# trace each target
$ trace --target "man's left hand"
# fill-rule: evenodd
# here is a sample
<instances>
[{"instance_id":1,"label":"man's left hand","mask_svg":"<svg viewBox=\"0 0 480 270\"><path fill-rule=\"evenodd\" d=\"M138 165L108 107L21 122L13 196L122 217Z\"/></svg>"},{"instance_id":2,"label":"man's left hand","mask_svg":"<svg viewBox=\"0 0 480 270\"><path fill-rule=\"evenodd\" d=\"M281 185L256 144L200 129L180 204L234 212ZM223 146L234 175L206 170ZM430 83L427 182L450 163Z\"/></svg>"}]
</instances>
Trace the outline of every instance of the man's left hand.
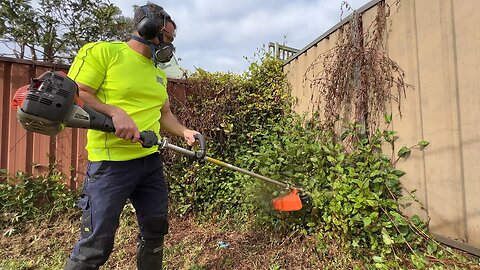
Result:
<instances>
[{"instance_id":1,"label":"man's left hand","mask_svg":"<svg viewBox=\"0 0 480 270\"><path fill-rule=\"evenodd\" d=\"M186 129L183 133L184 138L189 146L193 146L198 144L198 142L194 137L195 134L199 134L199 132L194 130Z\"/></svg>"}]
</instances>

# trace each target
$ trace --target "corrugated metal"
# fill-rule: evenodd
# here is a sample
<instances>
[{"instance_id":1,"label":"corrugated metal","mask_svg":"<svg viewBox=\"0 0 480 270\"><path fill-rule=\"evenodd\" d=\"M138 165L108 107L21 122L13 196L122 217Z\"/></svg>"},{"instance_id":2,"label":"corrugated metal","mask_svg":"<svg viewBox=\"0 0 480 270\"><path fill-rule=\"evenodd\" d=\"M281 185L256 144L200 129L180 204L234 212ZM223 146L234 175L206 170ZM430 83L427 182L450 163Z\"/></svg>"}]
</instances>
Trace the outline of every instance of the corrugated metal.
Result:
<instances>
[{"instance_id":1,"label":"corrugated metal","mask_svg":"<svg viewBox=\"0 0 480 270\"><path fill-rule=\"evenodd\" d=\"M6 169L11 173L20 171L37 174L47 172L50 164L55 164L68 178L66 184L72 188L77 188L83 179L87 158L85 147L86 141L86 130L67 128L56 136L48 136L30 132L23 129L16 119L15 111L10 105L10 101L19 87L27 84L34 78L49 70L59 70L67 72L69 65L56 65L40 62L0 57L0 100L2 105L0 109L0 124L2 128L0 135L0 169ZM184 80L169 79L168 86L169 97L183 103L186 99L186 84Z\"/></svg>"},{"instance_id":2,"label":"corrugated metal","mask_svg":"<svg viewBox=\"0 0 480 270\"><path fill-rule=\"evenodd\" d=\"M430 229L439 239L480 256L480 182L478 178L480 172L480 116L477 112L480 104L480 64L480 33L475 26L480 24L480 1L458 0L401 0L397 6L395 1L387 1L391 6L386 39L386 43L389 57L399 64L406 74L406 82L414 87L409 89L401 107L403 117L395 116L392 129L397 130L400 138L395 144L399 147L405 145L410 146L423 139L431 142L424 152L413 151L410 157L397 163L398 167L408 173L401 179L408 190L417 189L416 196L427 209L430 219ZM310 99L317 94L304 80L304 75L307 69L319 55L326 52L334 46L339 27L348 22L349 17L307 46L283 67L293 88L293 94L301 100L296 108L298 112L310 111L311 106ZM361 9L364 30L375 17L377 1L373 1ZM426 217L418 205L404 210L409 214L419 214ZM322 67L316 67L316 72L321 71Z\"/></svg>"}]
</instances>

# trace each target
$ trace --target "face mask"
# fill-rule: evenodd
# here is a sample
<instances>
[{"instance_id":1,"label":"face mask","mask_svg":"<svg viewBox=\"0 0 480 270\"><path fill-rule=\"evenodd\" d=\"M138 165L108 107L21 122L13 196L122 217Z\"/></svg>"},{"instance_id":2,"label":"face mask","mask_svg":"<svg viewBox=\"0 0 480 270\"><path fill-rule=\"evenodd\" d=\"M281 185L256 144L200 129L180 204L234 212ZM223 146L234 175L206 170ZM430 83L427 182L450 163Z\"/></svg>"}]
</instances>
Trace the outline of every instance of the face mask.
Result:
<instances>
[{"instance_id":1,"label":"face mask","mask_svg":"<svg viewBox=\"0 0 480 270\"><path fill-rule=\"evenodd\" d=\"M149 46L151 50L152 54L152 59L157 63L165 63L170 61L173 56L175 49L174 45L171 43L167 43L163 41L163 34L161 33L157 36L161 42L157 45L150 41L148 41L141 37L136 36L132 36L132 40L133 39L142 43Z\"/></svg>"},{"instance_id":2,"label":"face mask","mask_svg":"<svg viewBox=\"0 0 480 270\"><path fill-rule=\"evenodd\" d=\"M154 49L152 51L152 55L155 59L157 61L161 63L165 63L170 61L171 57L172 58L175 51L175 47L172 43L164 42L162 32L160 32L157 36L160 42L158 45L154 45Z\"/></svg>"}]
</instances>

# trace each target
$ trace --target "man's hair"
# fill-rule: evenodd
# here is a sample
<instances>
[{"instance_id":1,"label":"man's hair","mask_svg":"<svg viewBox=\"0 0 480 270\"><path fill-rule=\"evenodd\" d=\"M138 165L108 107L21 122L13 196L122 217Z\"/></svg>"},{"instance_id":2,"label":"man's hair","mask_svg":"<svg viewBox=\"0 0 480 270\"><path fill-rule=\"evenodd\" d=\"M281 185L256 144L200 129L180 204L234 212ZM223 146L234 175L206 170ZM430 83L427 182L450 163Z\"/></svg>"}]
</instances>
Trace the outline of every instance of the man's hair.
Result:
<instances>
[{"instance_id":1,"label":"man's hair","mask_svg":"<svg viewBox=\"0 0 480 270\"><path fill-rule=\"evenodd\" d=\"M161 12L164 11L163 7L160 6L151 2L147 2L147 6L149 11L153 11L156 15L157 21L158 19L157 24L164 27L164 14ZM137 28L140 21L146 15L141 7L142 6L140 6L135 9L133 21L134 25L134 30L137 31ZM166 21L172 23L175 29L176 29L176 25L174 21L170 18L172 17L167 17Z\"/></svg>"}]
</instances>

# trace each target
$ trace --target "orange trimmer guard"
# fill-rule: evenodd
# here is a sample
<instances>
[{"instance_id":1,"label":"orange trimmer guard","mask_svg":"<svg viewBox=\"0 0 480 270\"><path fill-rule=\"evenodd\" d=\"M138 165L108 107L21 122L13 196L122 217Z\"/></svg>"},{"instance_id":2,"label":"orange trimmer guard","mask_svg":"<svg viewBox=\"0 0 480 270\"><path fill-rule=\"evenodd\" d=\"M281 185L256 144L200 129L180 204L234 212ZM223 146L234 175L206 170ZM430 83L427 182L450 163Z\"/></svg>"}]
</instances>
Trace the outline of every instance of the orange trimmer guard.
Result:
<instances>
[{"instance_id":1,"label":"orange trimmer guard","mask_svg":"<svg viewBox=\"0 0 480 270\"><path fill-rule=\"evenodd\" d=\"M295 188L293 188L290 193L282 197L276 198L272 200L273 207L277 210L282 211L297 211L302 209L302 202L299 195L299 190Z\"/></svg>"}]
</instances>

